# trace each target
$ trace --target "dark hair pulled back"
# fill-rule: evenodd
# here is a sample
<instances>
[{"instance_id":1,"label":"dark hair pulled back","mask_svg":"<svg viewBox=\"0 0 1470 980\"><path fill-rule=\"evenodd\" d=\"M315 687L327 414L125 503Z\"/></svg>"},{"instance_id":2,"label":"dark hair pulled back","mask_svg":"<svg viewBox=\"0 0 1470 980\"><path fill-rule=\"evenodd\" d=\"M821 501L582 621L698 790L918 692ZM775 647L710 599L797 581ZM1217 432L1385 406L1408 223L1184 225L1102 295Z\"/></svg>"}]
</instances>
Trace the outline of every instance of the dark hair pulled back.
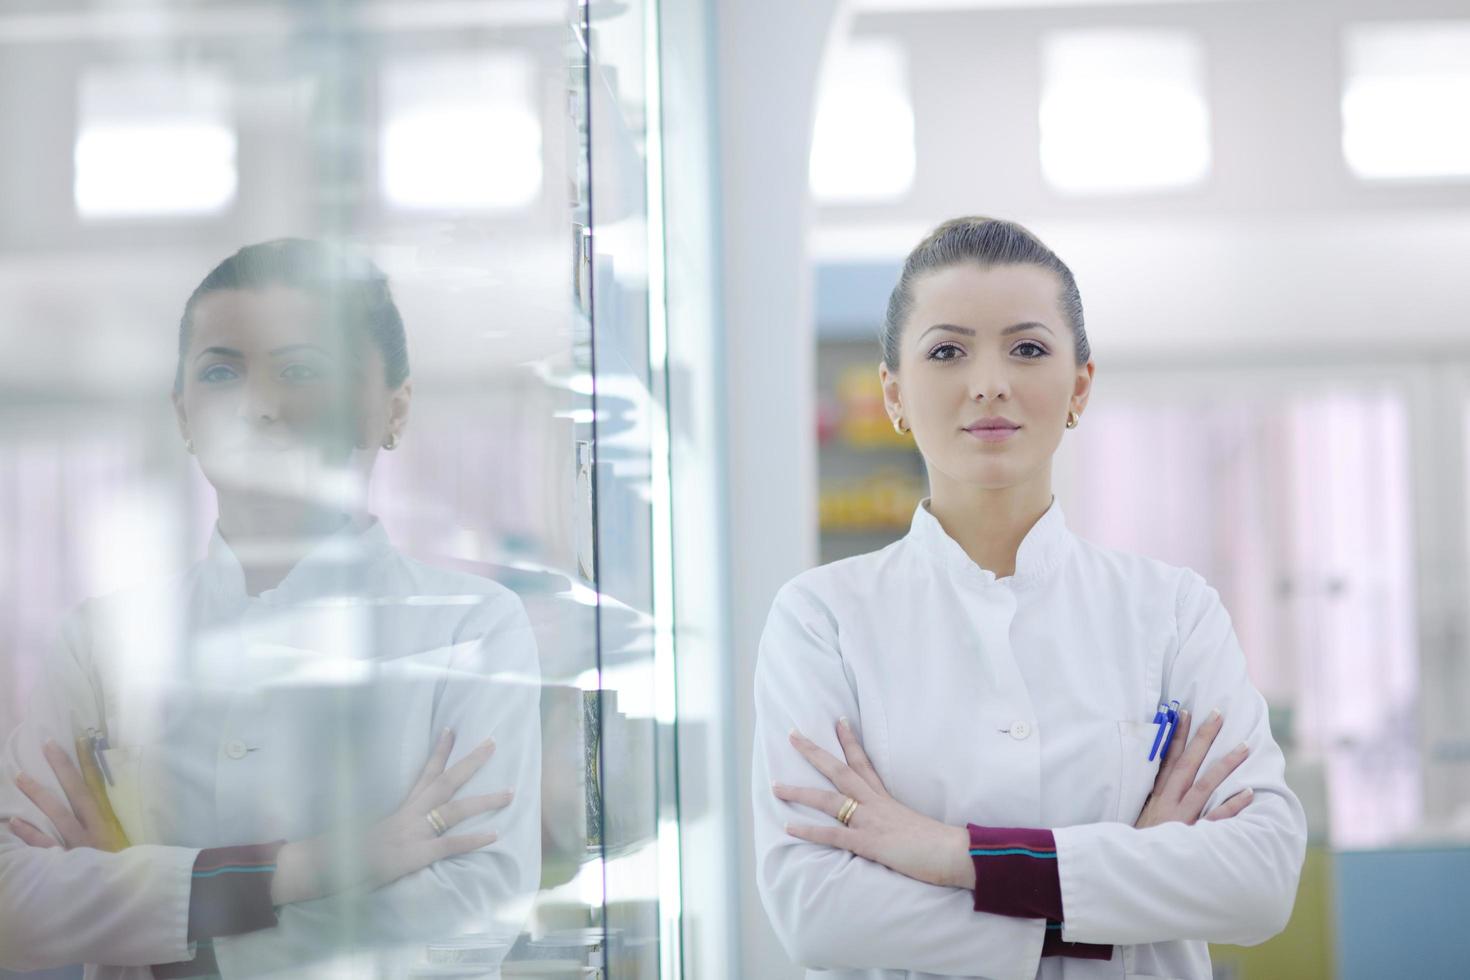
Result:
<instances>
[{"instance_id":1,"label":"dark hair pulled back","mask_svg":"<svg viewBox=\"0 0 1470 980\"><path fill-rule=\"evenodd\" d=\"M1059 306L1073 333L1076 362L1080 365L1090 359L1090 348L1085 329L1080 294L1070 269L1030 231L1015 222L979 216L968 216L949 220L938 226L913 249L905 261L901 275L891 294L882 333L884 361L892 371L899 369L902 332L913 307L915 285L923 276L949 267L967 263L987 267L1014 265L1032 265L1053 272L1059 281Z\"/></svg>"},{"instance_id":2,"label":"dark hair pulled back","mask_svg":"<svg viewBox=\"0 0 1470 980\"><path fill-rule=\"evenodd\" d=\"M245 246L218 264L198 285L185 304L179 330L179 358L175 379L175 392L182 391L184 366L192 331L192 316L199 301L208 294L228 290L258 290L278 286L300 289L327 300L331 315L348 333L359 332L382 353L387 387L396 388L409 377L407 344L402 318L393 299L386 275L369 259L326 243L302 238L282 238Z\"/></svg>"}]
</instances>

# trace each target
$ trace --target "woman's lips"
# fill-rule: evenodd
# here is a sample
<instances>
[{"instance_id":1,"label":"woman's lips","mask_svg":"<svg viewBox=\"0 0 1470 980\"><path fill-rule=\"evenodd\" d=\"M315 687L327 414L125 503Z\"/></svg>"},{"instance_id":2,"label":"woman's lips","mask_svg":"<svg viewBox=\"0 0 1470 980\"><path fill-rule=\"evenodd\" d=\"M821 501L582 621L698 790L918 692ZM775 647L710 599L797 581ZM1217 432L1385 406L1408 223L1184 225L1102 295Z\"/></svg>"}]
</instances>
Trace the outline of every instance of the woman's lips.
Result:
<instances>
[{"instance_id":1,"label":"woman's lips","mask_svg":"<svg viewBox=\"0 0 1470 980\"><path fill-rule=\"evenodd\" d=\"M970 435L980 441L990 443L997 443L1006 441L1018 431L1020 427L1003 426L1005 427L984 427L968 428L964 430Z\"/></svg>"}]
</instances>

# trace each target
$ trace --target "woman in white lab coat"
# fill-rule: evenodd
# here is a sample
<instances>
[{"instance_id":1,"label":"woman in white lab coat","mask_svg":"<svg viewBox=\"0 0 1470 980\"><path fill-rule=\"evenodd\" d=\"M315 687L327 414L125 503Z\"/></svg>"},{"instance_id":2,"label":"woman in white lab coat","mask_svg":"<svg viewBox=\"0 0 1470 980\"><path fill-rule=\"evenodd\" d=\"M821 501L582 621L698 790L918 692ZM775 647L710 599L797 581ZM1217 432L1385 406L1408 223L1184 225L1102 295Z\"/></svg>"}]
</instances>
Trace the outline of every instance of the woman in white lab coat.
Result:
<instances>
[{"instance_id":1,"label":"woman in white lab coat","mask_svg":"<svg viewBox=\"0 0 1470 980\"><path fill-rule=\"evenodd\" d=\"M927 467L930 489L905 537L886 548L807 571L779 590L761 641L755 680L756 726L753 772L757 882L768 916L790 954L816 978L983 977L992 978L1211 977L1206 942L1258 944L1283 929L1292 909L1307 836L1302 808L1283 780L1283 761L1219 595L1192 571L1095 546L1072 535L1051 489L1053 453L1084 414L1095 375L1076 284L1068 268L1032 234L1011 222L967 217L941 225L910 254L889 305L879 378L894 427L913 434ZM1160 705L1179 702L1177 724L1155 724Z\"/></svg>"},{"instance_id":2,"label":"woman in white lab coat","mask_svg":"<svg viewBox=\"0 0 1470 980\"><path fill-rule=\"evenodd\" d=\"M181 436L217 495L218 519L206 557L179 577L87 601L68 619L27 714L0 758L0 965L25 970L85 961L93 977L363 973L422 953L424 941L469 932L513 940L539 883L539 678L534 640L519 599L491 581L424 565L397 554L364 501L376 453L403 439L411 396L404 328L384 275L367 260L319 243L288 239L247 246L216 267L189 298L182 320L174 399Z\"/></svg>"}]
</instances>

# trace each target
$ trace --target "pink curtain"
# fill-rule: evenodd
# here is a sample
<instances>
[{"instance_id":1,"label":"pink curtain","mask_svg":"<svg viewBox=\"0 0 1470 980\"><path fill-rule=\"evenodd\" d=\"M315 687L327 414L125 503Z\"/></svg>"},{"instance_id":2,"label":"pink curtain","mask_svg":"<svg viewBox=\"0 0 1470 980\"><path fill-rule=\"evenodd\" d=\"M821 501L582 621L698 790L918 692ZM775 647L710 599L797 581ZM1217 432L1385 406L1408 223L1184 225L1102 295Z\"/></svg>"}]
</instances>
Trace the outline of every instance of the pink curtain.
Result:
<instances>
[{"instance_id":1,"label":"pink curtain","mask_svg":"<svg viewBox=\"0 0 1470 980\"><path fill-rule=\"evenodd\" d=\"M1065 500L1073 527L1089 540L1194 568L1219 590L1233 620L1254 680L1271 704L1278 735L1293 756L1325 769L1331 838L1336 846L1365 846L1387 842L1415 830L1421 817L1420 767L1415 715L1418 691L1407 415L1402 397L1391 390L1358 389L1262 396L1225 391L1225 396L1149 400L1142 396L1092 408L1084 430L1069 438L1065 463L1072 491Z\"/></svg>"}]
</instances>

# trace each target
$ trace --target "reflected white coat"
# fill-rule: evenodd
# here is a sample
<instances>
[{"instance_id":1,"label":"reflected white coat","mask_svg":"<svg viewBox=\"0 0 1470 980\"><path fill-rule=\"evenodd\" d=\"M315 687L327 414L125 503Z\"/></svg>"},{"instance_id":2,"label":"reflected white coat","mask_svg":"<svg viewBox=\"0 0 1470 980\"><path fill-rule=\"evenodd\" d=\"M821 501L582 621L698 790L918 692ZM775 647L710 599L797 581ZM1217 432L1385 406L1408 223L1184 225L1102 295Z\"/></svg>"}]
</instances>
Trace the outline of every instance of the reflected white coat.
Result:
<instances>
[{"instance_id":1,"label":"reflected white coat","mask_svg":"<svg viewBox=\"0 0 1470 980\"><path fill-rule=\"evenodd\" d=\"M55 829L13 784L21 769L62 795L40 748L49 737L71 751L75 734L105 726L113 748L107 755L116 784L108 792L134 846L119 853L30 849L0 822L0 968L26 970L85 961L89 978L147 978L150 964L192 959L186 925L192 866L200 848L310 837L351 822L367 823L392 813L412 786L442 728L458 733L451 763L490 736L497 751L460 795L518 790L510 808L461 823L451 833L497 831L500 839L488 848L435 864L370 894L342 896L286 906L275 928L215 941L222 977L360 975L419 954L427 937L484 931L514 939L540 881L540 771L539 672L534 638L519 598L494 582L409 561L393 550L376 521L363 531L335 535L294 568L276 589L248 598L239 562L216 533L206 558L177 580L87 601L68 620L23 722L0 755L0 820L17 815L57 837Z\"/></svg>"}]
</instances>

